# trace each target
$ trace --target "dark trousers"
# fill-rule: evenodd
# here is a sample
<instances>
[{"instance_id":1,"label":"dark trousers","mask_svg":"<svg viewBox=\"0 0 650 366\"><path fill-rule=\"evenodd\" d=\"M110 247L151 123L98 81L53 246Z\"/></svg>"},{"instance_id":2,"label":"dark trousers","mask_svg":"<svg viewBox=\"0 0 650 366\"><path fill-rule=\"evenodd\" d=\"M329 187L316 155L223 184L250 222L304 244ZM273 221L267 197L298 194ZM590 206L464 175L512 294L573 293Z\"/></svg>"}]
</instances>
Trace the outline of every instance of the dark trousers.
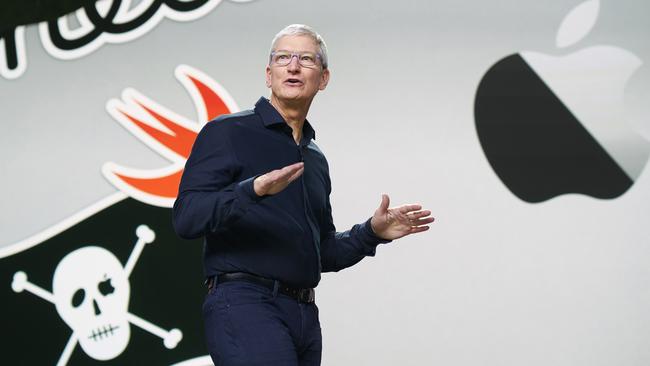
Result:
<instances>
[{"instance_id":1,"label":"dark trousers","mask_svg":"<svg viewBox=\"0 0 650 366\"><path fill-rule=\"evenodd\" d=\"M319 366L321 361L322 339L317 306L313 303L301 303L290 297L259 285L243 281L233 281L220 284L211 290L206 296L203 306L207 346L215 366Z\"/></svg>"}]
</instances>

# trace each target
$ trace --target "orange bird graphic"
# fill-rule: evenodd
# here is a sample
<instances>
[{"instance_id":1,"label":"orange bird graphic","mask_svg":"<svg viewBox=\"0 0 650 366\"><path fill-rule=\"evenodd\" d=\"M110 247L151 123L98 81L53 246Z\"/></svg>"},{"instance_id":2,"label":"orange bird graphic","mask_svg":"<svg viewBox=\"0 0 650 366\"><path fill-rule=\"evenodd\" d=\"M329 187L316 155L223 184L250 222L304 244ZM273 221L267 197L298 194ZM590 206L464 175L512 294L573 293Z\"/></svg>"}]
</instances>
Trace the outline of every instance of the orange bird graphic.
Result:
<instances>
[{"instance_id":1,"label":"orange bird graphic","mask_svg":"<svg viewBox=\"0 0 650 366\"><path fill-rule=\"evenodd\" d=\"M239 110L234 100L224 88L206 74L192 67L180 64L175 70L175 76L185 88L193 100L199 121L193 121L170 110L148 98L134 89L128 88L123 91L121 99L110 99L105 107L111 116L136 137L153 150L171 162L168 166L151 170L142 170L122 166L112 162L105 163L102 168L103 175L121 191L137 200L160 207L171 207L178 193L178 188L185 164L197 135L204 124L220 115L236 112Z\"/></svg>"}]
</instances>

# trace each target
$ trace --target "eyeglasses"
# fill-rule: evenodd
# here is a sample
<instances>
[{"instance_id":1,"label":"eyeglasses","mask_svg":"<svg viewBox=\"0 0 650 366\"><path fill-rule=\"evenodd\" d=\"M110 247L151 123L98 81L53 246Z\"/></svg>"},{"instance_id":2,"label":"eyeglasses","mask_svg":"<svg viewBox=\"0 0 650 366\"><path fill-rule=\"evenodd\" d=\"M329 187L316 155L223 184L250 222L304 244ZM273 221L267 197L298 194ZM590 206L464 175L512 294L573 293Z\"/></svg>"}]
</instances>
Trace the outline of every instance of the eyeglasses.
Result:
<instances>
[{"instance_id":1,"label":"eyeglasses","mask_svg":"<svg viewBox=\"0 0 650 366\"><path fill-rule=\"evenodd\" d=\"M317 66L319 60L321 60L321 56L318 54L310 52L294 53L286 51L273 51L270 56L270 60L271 64L278 66L286 66L290 64L293 59L293 57L297 57L299 64L304 67L311 68Z\"/></svg>"}]
</instances>

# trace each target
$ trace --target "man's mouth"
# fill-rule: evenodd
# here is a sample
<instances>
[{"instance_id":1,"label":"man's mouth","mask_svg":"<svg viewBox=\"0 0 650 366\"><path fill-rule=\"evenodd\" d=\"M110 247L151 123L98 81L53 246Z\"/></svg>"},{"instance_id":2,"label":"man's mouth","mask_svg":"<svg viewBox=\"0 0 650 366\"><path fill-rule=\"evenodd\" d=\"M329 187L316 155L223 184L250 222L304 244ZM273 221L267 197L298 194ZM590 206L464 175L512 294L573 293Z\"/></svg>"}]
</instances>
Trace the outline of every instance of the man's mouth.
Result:
<instances>
[{"instance_id":1,"label":"man's mouth","mask_svg":"<svg viewBox=\"0 0 650 366\"><path fill-rule=\"evenodd\" d=\"M304 83L300 80L295 78L290 78L285 80L285 83L291 86L299 86L303 84Z\"/></svg>"}]
</instances>

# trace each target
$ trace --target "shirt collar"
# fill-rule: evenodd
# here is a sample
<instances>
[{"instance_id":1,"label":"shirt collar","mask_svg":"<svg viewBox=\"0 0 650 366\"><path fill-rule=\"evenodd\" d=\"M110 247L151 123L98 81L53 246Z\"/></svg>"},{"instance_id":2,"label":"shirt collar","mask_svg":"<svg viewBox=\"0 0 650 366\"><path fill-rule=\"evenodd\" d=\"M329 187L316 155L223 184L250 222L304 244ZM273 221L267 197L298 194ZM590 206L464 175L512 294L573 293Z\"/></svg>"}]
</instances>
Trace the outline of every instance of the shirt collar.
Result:
<instances>
[{"instance_id":1,"label":"shirt collar","mask_svg":"<svg viewBox=\"0 0 650 366\"><path fill-rule=\"evenodd\" d=\"M255 113L261 117L263 123L266 128L282 124L286 124L286 122L278 111L271 104L268 99L264 97L260 97L260 99L256 102L255 107ZM306 137L308 141L315 138L315 131L309 122L306 119L303 128L303 141Z\"/></svg>"}]
</instances>

